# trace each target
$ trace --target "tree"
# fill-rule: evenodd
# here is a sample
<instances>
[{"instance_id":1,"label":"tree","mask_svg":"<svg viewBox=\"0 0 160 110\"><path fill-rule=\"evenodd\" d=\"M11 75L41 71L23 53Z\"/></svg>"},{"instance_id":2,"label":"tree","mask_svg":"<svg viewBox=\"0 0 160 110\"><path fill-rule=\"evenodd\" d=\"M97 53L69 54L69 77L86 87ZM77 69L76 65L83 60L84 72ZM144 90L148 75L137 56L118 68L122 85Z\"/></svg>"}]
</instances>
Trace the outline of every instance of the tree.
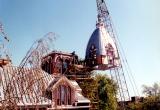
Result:
<instances>
[{"instance_id":1,"label":"tree","mask_svg":"<svg viewBox=\"0 0 160 110\"><path fill-rule=\"evenodd\" d=\"M109 78L107 77L109 76L98 74L100 75L96 75L95 80L96 80L98 84L98 88L99 104L99 109L102 110L116 110L117 106L116 96L117 90L117 86L113 80Z\"/></svg>"},{"instance_id":2,"label":"tree","mask_svg":"<svg viewBox=\"0 0 160 110\"><path fill-rule=\"evenodd\" d=\"M145 97L144 97L143 101L139 102L134 102L129 104L128 108L130 109L128 110L160 110L160 104L159 106L160 98L160 84L156 83L155 83L151 86L144 85L142 86L143 88L143 93L147 96Z\"/></svg>"},{"instance_id":3,"label":"tree","mask_svg":"<svg viewBox=\"0 0 160 110\"><path fill-rule=\"evenodd\" d=\"M144 85L142 86L143 88L143 93L148 96L156 96L156 97L160 96L160 84L156 83L155 83L151 86Z\"/></svg>"},{"instance_id":4,"label":"tree","mask_svg":"<svg viewBox=\"0 0 160 110\"><path fill-rule=\"evenodd\" d=\"M117 95L117 86L115 82L106 75L98 74L94 76L89 80L84 80L81 82L79 82L79 84L82 89L83 95L88 98L90 99L92 108L100 110L116 110L117 108L116 93Z\"/></svg>"},{"instance_id":5,"label":"tree","mask_svg":"<svg viewBox=\"0 0 160 110\"><path fill-rule=\"evenodd\" d=\"M143 105L143 109L146 110L150 109L154 110L160 110L159 107L160 109L160 106L158 104L160 100L160 84L159 83L155 83L151 86L144 85L142 86L143 88L143 92L146 96L144 99Z\"/></svg>"}]
</instances>

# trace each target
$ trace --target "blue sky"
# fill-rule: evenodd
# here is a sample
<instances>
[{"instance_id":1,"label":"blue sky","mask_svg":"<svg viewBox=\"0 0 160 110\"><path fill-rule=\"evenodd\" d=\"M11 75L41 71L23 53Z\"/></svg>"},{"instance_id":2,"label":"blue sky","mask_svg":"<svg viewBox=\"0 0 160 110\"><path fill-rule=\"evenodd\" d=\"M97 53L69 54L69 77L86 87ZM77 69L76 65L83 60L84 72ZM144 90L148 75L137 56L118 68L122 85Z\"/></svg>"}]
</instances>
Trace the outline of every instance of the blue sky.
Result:
<instances>
[{"instance_id":1,"label":"blue sky","mask_svg":"<svg viewBox=\"0 0 160 110\"><path fill-rule=\"evenodd\" d=\"M13 63L16 65L18 65L34 41L49 32L55 32L60 36L55 43L55 49L63 51L71 52L75 50L80 57L84 58L85 53L85 49L89 38L95 28L96 18L97 14L96 7L96 0L37 0L0 0L0 21L4 24L5 30L8 35L10 39L9 49L12 55ZM150 85L155 82L158 82L160 78L160 39L160 1L158 0L105 0L113 20L117 33L126 55L129 64L135 77L135 80L137 84L140 90L142 84Z\"/></svg>"}]
</instances>

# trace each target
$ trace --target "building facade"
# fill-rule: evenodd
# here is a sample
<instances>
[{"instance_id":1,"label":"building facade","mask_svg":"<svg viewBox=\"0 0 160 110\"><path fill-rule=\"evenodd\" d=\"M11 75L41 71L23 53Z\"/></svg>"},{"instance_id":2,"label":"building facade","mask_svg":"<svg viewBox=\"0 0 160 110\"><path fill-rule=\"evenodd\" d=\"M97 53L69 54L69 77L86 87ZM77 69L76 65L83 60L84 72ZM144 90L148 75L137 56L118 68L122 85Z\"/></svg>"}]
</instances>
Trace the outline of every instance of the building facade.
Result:
<instances>
[{"instance_id":1,"label":"building facade","mask_svg":"<svg viewBox=\"0 0 160 110\"><path fill-rule=\"evenodd\" d=\"M82 95L82 91L78 84L75 80L70 80L63 74L59 73L58 75L54 74L51 74L44 71L40 68L25 68L15 67L11 65L9 66L8 67L7 65L0 68L0 109L3 110L12 109L10 108L17 110L49 110L68 109L66 110L73 109L82 109L86 110L90 108L90 100L89 100Z\"/></svg>"}]
</instances>

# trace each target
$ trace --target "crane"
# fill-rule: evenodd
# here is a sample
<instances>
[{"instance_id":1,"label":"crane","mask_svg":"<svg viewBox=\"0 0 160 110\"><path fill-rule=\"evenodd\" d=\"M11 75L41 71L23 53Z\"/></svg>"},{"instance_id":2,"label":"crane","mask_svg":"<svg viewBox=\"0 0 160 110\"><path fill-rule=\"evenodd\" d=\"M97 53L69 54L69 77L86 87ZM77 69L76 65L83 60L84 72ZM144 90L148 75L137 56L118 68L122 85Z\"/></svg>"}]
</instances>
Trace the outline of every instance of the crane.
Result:
<instances>
[{"instance_id":1,"label":"crane","mask_svg":"<svg viewBox=\"0 0 160 110\"><path fill-rule=\"evenodd\" d=\"M10 62L11 62L7 47L8 42L9 44L9 39L7 35L4 30L3 25L0 21L0 35L2 38L0 41L0 66L8 64Z\"/></svg>"},{"instance_id":2,"label":"crane","mask_svg":"<svg viewBox=\"0 0 160 110\"><path fill-rule=\"evenodd\" d=\"M9 42L9 40L6 33L4 31L3 25L0 21L0 33L1 33L3 38L8 42Z\"/></svg>"},{"instance_id":3,"label":"crane","mask_svg":"<svg viewBox=\"0 0 160 110\"><path fill-rule=\"evenodd\" d=\"M54 43L55 39L56 41L57 35L55 33L51 32L50 32L46 34L41 38L35 41L32 45L28 51L26 55L22 60L19 66L19 67L23 68L24 67L36 68L40 68L41 67L41 63L42 57L43 57L48 54L52 49L53 51Z\"/></svg>"},{"instance_id":4,"label":"crane","mask_svg":"<svg viewBox=\"0 0 160 110\"><path fill-rule=\"evenodd\" d=\"M104 26L106 30L109 34L113 40L115 45L116 45L117 51L120 61L120 63L118 67L117 67L106 69L110 71L111 76L117 83L119 88L118 93L118 98L120 102L121 100L122 104L121 102L123 108L125 109L125 103L122 103L124 102L130 100L130 96L127 83L126 80L126 74L131 74L127 76L129 76L129 78L132 78L131 82L130 82L132 86L134 93L137 89L137 94L138 92L137 87L134 81L134 79L132 73L128 73L131 72L123 50L123 48L122 48L118 38L115 31L110 14L108 10L106 5L105 0L96 0L97 5L97 9L98 15L97 14L98 20L98 22L103 22Z\"/></svg>"}]
</instances>

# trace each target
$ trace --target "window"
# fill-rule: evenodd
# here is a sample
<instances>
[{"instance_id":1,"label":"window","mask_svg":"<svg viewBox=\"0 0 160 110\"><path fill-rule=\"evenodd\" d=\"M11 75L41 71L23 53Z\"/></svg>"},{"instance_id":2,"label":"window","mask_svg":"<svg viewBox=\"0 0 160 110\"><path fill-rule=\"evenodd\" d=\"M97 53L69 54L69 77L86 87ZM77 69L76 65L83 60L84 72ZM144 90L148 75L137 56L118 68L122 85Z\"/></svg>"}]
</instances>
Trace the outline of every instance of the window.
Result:
<instances>
[{"instance_id":1,"label":"window","mask_svg":"<svg viewBox=\"0 0 160 110\"><path fill-rule=\"evenodd\" d=\"M97 59L96 61L97 57L96 52L97 50L95 46L95 45L92 44L89 51L89 56L91 61L89 62L91 66L95 66L97 63Z\"/></svg>"},{"instance_id":2,"label":"window","mask_svg":"<svg viewBox=\"0 0 160 110\"><path fill-rule=\"evenodd\" d=\"M59 92L57 102L58 105L71 105L71 88L69 86L61 85L60 85L58 89Z\"/></svg>"},{"instance_id":3,"label":"window","mask_svg":"<svg viewBox=\"0 0 160 110\"><path fill-rule=\"evenodd\" d=\"M108 60L108 64L113 65L114 63L115 54L114 53L114 49L110 43L108 43L105 48L106 49L106 53Z\"/></svg>"},{"instance_id":4,"label":"window","mask_svg":"<svg viewBox=\"0 0 160 110\"><path fill-rule=\"evenodd\" d=\"M60 90L61 96L60 100L61 98L61 104L64 105L65 103L65 94L66 96L65 91L66 93L65 89L67 89L63 86L59 86L61 87L61 92Z\"/></svg>"},{"instance_id":5,"label":"window","mask_svg":"<svg viewBox=\"0 0 160 110\"><path fill-rule=\"evenodd\" d=\"M1 92L0 90L0 101L2 101Z\"/></svg>"},{"instance_id":6,"label":"window","mask_svg":"<svg viewBox=\"0 0 160 110\"><path fill-rule=\"evenodd\" d=\"M55 66L57 74L58 73L62 73L62 60L59 56L56 61L56 65Z\"/></svg>"},{"instance_id":7,"label":"window","mask_svg":"<svg viewBox=\"0 0 160 110\"><path fill-rule=\"evenodd\" d=\"M52 68L53 70L52 65L52 59L53 58L50 57L46 58L46 60L42 62L42 66L41 64L42 70L43 70L50 74L52 74L53 73Z\"/></svg>"}]
</instances>

